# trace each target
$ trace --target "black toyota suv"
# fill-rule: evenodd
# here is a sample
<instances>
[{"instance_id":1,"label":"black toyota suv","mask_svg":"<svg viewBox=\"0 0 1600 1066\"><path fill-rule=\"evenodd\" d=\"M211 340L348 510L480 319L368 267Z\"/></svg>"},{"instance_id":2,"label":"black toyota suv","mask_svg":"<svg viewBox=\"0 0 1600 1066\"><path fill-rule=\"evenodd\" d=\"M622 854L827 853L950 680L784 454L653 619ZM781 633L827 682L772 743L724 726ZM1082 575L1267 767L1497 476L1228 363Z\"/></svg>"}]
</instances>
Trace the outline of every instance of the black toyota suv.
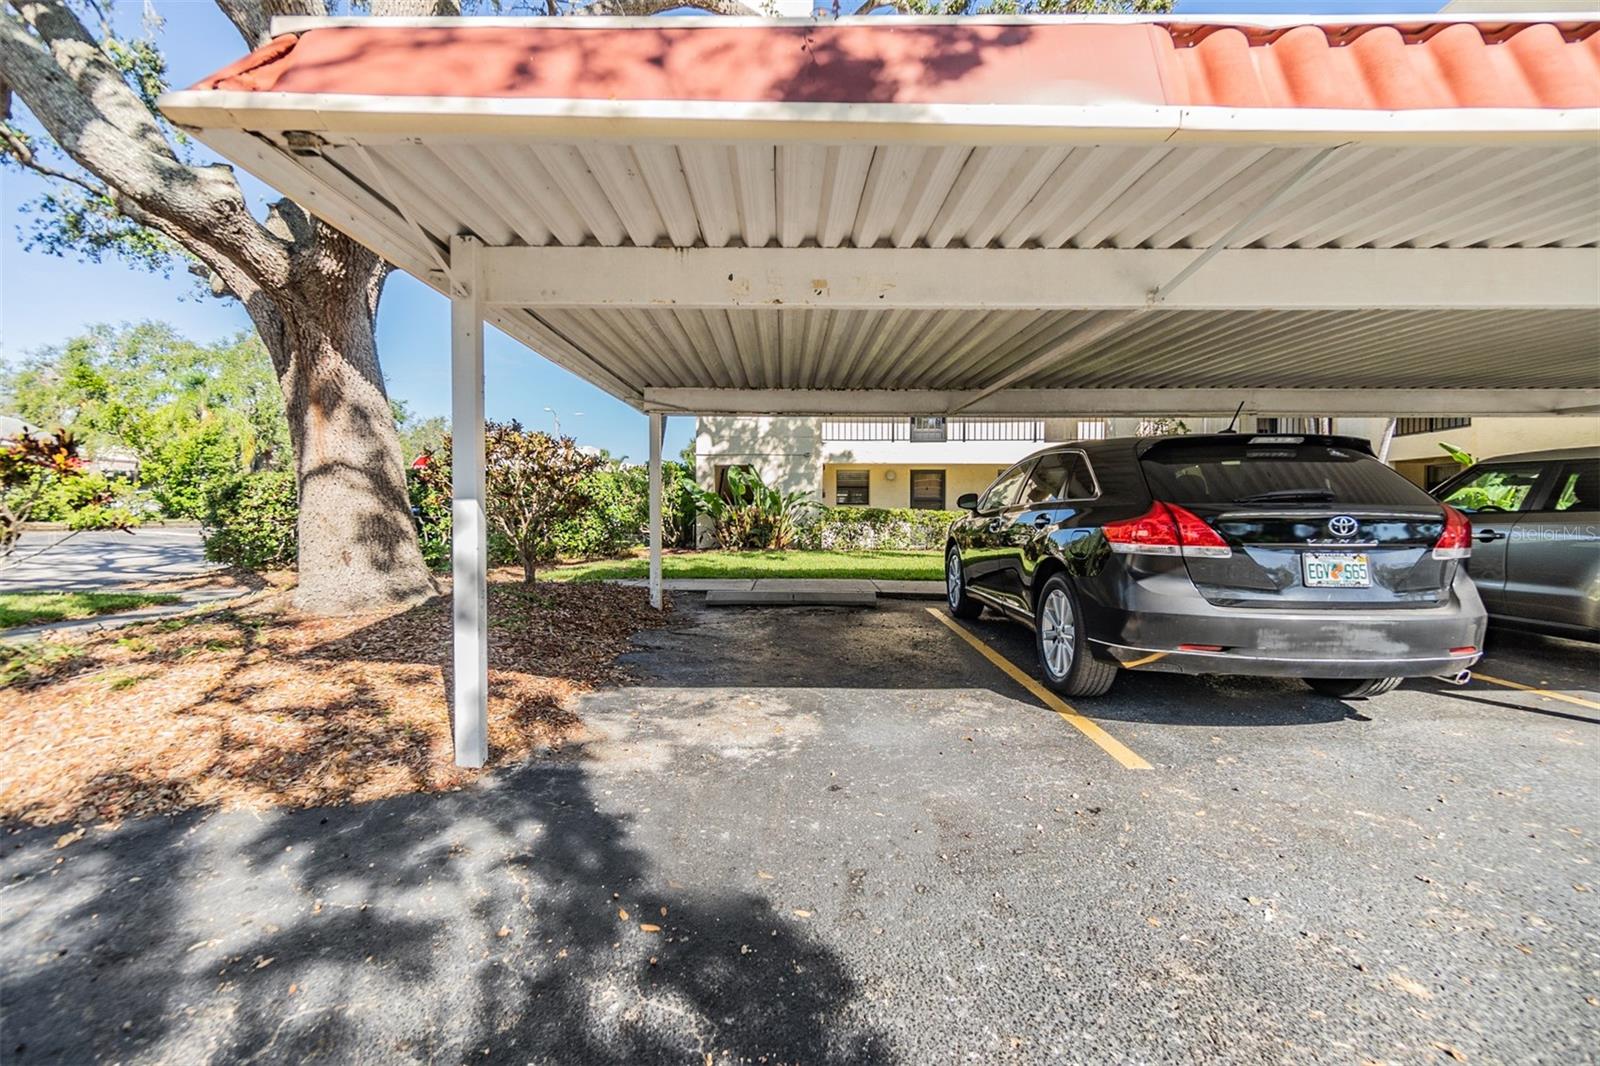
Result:
<instances>
[{"instance_id":1,"label":"black toyota suv","mask_svg":"<svg viewBox=\"0 0 1600 1066\"><path fill-rule=\"evenodd\" d=\"M1376 696L1412 676L1459 676L1479 658L1486 623L1484 608L1462 564L1473 544L1468 520L1377 460L1364 440L1341 436L1217 434L1073 442L1045 448L1005 471L981 494L966 494L957 503L969 513L951 524L946 549L948 608L956 617L971 619L987 606L1034 627L1040 664L1048 684L1065 695L1094 696L1107 692L1120 669L1301 677L1319 693L1341 698Z\"/></svg>"}]
</instances>

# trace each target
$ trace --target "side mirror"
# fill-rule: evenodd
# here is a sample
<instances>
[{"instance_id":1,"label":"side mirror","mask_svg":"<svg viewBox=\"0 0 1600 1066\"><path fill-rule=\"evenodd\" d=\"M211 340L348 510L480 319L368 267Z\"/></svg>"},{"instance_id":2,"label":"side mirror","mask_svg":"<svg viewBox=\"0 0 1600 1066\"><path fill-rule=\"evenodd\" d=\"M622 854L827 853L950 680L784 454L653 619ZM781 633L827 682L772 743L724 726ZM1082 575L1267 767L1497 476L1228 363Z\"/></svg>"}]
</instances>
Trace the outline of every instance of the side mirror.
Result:
<instances>
[{"instance_id":1,"label":"side mirror","mask_svg":"<svg viewBox=\"0 0 1600 1066\"><path fill-rule=\"evenodd\" d=\"M956 502L959 509L974 512L978 509L979 497L977 493L967 493L959 496Z\"/></svg>"}]
</instances>

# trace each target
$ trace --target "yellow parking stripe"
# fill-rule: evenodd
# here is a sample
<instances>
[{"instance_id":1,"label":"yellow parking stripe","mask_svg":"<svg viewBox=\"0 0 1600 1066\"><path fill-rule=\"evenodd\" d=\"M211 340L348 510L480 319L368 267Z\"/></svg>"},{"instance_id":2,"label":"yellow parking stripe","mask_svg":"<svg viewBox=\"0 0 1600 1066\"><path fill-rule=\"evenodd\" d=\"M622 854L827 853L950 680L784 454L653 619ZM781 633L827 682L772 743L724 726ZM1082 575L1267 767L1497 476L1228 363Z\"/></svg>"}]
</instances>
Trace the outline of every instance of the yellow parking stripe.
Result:
<instances>
[{"instance_id":1,"label":"yellow parking stripe","mask_svg":"<svg viewBox=\"0 0 1600 1066\"><path fill-rule=\"evenodd\" d=\"M1600 710L1600 703L1564 693L1522 684L1473 671L1471 676L1473 680L1480 680L1495 685L1526 692L1543 697L1566 702L1594 710Z\"/></svg>"},{"instance_id":2,"label":"yellow parking stripe","mask_svg":"<svg viewBox=\"0 0 1600 1066\"><path fill-rule=\"evenodd\" d=\"M1164 652L1156 652L1135 660L1123 662L1121 665L1125 668L1132 669L1147 665L1160 660L1166 657L1168 653Z\"/></svg>"},{"instance_id":3,"label":"yellow parking stripe","mask_svg":"<svg viewBox=\"0 0 1600 1066\"><path fill-rule=\"evenodd\" d=\"M1151 765L1104 730L1096 723L1078 713L1052 692L1009 660L935 608L929 607L928 612L969 644L987 659L1097 745L1125 768L1133 770L1150 770Z\"/></svg>"}]
</instances>

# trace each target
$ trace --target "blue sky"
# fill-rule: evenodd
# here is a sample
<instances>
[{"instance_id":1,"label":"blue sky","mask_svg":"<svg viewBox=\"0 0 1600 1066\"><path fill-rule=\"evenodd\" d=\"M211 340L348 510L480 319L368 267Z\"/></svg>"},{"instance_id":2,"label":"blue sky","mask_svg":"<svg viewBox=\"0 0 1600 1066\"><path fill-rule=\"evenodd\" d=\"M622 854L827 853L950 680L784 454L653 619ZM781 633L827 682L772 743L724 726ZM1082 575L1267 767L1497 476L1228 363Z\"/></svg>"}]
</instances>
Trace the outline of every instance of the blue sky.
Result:
<instances>
[{"instance_id":1,"label":"blue sky","mask_svg":"<svg viewBox=\"0 0 1600 1066\"><path fill-rule=\"evenodd\" d=\"M43 182L8 167L0 173L0 357L9 361L37 348L59 343L95 323L163 319L194 339L214 339L249 327L248 319L235 303L197 296L192 279L183 274L167 279L110 261L96 265L25 250L26 205L47 188ZM486 341L486 401L489 418L517 418L529 426L552 429L551 407L560 415L562 429L584 442L639 459L645 453L645 417L490 329ZM380 357L391 392L421 416L448 415L448 310L446 300L407 276L396 272L388 283L377 322ZM161 41L167 55L171 85L185 86L238 57L245 50L240 39L212 2L155 0L156 10L166 19ZM1179 13L1397 13L1437 11L1440 0L1180 0ZM691 419L669 419L667 454L675 454L690 439ZM115 0L116 16L131 23L123 32L136 32L142 0ZM270 192L258 183L247 181L246 190L259 201Z\"/></svg>"}]
</instances>

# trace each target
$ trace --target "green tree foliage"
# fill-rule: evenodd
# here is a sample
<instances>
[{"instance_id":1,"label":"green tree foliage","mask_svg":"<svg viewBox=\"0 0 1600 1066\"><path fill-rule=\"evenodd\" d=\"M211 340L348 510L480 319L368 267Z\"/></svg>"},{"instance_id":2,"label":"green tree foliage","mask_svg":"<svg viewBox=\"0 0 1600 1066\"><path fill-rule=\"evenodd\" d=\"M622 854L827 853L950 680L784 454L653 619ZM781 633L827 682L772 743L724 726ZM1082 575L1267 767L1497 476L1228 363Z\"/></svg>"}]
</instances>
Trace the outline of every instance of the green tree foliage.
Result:
<instances>
[{"instance_id":1,"label":"green tree foliage","mask_svg":"<svg viewBox=\"0 0 1600 1066\"><path fill-rule=\"evenodd\" d=\"M203 518L210 489L247 471L273 468L288 461L289 443L281 393L264 348L251 333L213 344L200 344L180 337L166 324L149 322L117 329L100 325L60 346L38 351L0 378L0 395L9 409L33 424L68 427L92 451L115 447L129 448L140 458L140 479L168 517Z\"/></svg>"},{"instance_id":2,"label":"green tree foliage","mask_svg":"<svg viewBox=\"0 0 1600 1066\"><path fill-rule=\"evenodd\" d=\"M404 456L408 464L424 454L430 454L443 447L449 435L449 421L443 417L435 416L420 420L405 412L396 419Z\"/></svg>"},{"instance_id":3,"label":"green tree foliage","mask_svg":"<svg viewBox=\"0 0 1600 1066\"><path fill-rule=\"evenodd\" d=\"M103 529L127 529L141 524L145 516L141 504L132 485L125 480L108 478L105 474L96 471L69 478L50 478L43 494L29 515L29 522L62 522L75 531Z\"/></svg>"}]
</instances>

